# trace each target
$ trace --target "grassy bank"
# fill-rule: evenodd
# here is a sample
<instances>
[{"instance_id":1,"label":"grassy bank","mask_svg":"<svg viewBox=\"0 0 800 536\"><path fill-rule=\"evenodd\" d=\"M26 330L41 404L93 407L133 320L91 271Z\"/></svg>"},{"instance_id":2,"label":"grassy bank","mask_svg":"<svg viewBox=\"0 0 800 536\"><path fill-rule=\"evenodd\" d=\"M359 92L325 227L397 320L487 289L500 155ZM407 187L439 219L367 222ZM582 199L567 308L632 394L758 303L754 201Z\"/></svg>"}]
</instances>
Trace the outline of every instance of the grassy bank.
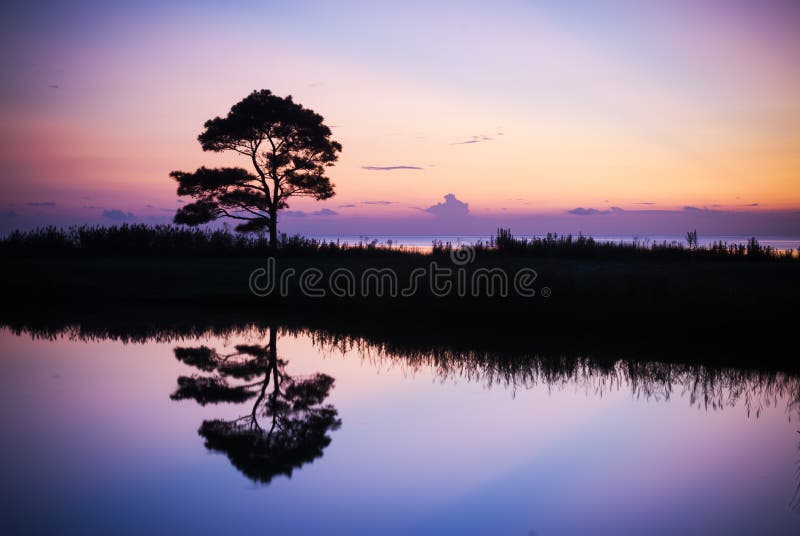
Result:
<instances>
[{"instance_id":1,"label":"grassy bank","mask_svg":"<svg viewBox=\"0 0 800 536\"><path fill-rule=\"evenodd\" d=\"M727 330L753 330L756 336L781 336L778 328L793 319L800 304L800 262L792 257L758 245L704 248L669 245L604 244L585 238L547 236L536 240L517 239L503 230L488 244L476 244L468 251L455 251L452 244L436 244L426 253L365 243L350 245L284 237L274 265L276 280L289 273L283 293L277 286L268 296L254 296L249 284L254 270L266 268L266 246L257 238L171 227L122 226L111 228L78 228L68 231L54 229L13 235L0 243L3 254L0 296L8 312L131 306L160 307L187 307L276 314L319 314L349 322L365 318L389 322L408 318L460 330L467 324L484 325L488 322L525 331L529 325L598 325L627 334L635 330L666 330L664 337L694 337L714 323L712 337L727 337ZM450 270L451 291L443 294L432 286L430 278L433 267ZM524 270L533 274L526 287L533 293L524 295L514 288L514 277ZM317 296L310 296L301 283L301 274L315 270ZM344 296L336 293L342 282L333 277L344 270L356 286ZM390 271L397 288L384 287L376 274ZM507 294L489 274L500 273L506 278ZM407 296L416 270L425 273Z\"/></svg>"},{"instance_id":2,"label":"grassy bank","mask_svg":"<svg viewBox=\"0 0 800 536\"><path fill-rule=\"evenodd\" d=\"M248 284L253 271L266 266L262 259L57 259L45 258L3 260L0 295L7 307L84 303L168 303L190 305L222 305L226 307L331 308L341 314L350 311L375 311L385 314L451 314L457 317L472 314L537 315L561 313L574 315L625 312L633 314L742 314L754 317L796 311L800 300L800 270L795 263L639 262L529 258L512 255L478 259L464 267L454 265L448 257L411 255L392 257L325 258L287 257L276 260L276 273L294 271L283 296L277 289L265 298L253 295ZM490 288L486 278L481 278L476 292L461 296L456 293L456 273L462 268L468 288L479 270L501 270L510 280L521 270L535 270L536 277L531 286L536 295L524 298L510 288L506 297L499 296L497 286ZM401 292L410 285L414 269L430 271L431 264L453 270L451 293L441 297L430 288L428 279L422 280L413 294L402 297ZM366 271L390 269L398 281L397 295L379 294L373 284L361 286ZM346 297L336 296L331 287L334 271L348 270L357 284L356 293ZM299 274L310 269L319 271L320 282L314 287L325 293L324 297L309 297L300 286Z\"/></svg>"},{"instance_id":3,"label":"grassy bank","mask_svg":"<svg viewBox=\"0 0 800 536\"><path fill-rule=\"evenodd\" d=\"M66 228L44 227L25 232L15 231L0 240L0 254L6 258L227 258L262 258L268 254L286 257L394 257L421 254L419 250L365 239L355 243L319 240L300 236L280 235L277 251L270 252L266 235L245 235L220 229L214 230L163 225L124 224L120 226L79 226ZM583 236L549 234L533 238L514 237L509 229L499 229L490 241L471 244L472 250L480 257L507 256L566 259L668 261L759 261L800 262L799 257L793 250L778 250L769 246L763 246L753 237L745 244L714 243L707 247L697 246L697 233L687 233L687 242L606 242ZM434 240L429 251L435 255L450 254L457 245Z\"/></svg>"}]
</instances>

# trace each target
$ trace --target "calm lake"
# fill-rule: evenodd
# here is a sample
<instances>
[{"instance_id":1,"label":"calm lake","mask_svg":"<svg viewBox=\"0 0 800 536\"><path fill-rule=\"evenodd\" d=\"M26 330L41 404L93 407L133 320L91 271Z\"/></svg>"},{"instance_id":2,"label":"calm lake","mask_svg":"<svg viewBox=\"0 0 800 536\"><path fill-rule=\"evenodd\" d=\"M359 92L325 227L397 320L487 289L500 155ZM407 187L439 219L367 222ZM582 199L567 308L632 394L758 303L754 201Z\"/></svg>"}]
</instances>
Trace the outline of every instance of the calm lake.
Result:
<instances>
[{"instance_id":1,"label":"calm lake","mask_svg":"<svg viewBox=\"0 0 800 536\"><path fill-rule=\"evenodd\" d=\"M422 352L270 326L188 336L171 333L130 339L73 332L48 334L0 330L0 410L3 422L0 533L107 534L409 534L800 534L798 495L800 378L784 374L625 361L601 365L578 356L509 358L440 348Z\"/></svg>"}]
</instances>

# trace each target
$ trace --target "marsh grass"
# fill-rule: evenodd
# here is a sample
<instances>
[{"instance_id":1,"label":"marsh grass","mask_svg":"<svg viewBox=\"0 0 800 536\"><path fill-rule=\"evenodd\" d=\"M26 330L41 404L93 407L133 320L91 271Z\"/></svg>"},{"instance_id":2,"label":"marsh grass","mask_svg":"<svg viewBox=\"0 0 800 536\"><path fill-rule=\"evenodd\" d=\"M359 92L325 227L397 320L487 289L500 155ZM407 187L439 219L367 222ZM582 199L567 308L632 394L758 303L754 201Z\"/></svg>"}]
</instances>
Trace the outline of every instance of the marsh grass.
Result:
<instances>
[{"instance_id":1,"label":"marsh grass","mask_svg":"<svg viewBox=\"0 0 800 536\"><path fill-rule=\"evenodd\" d=\"M269 238L264 233L247 235L223 229L204 229L165 225L124 224L117 226L75 226L64 228L50 226L37 228L30 231L15 231L0 240L0 250L6 258L53 257L100 257L123 258L139 257L156 258L264 258L269 252ZM361 240L353 244L340 241L326 241L295 235L281 234L278 243L278 254L282 256L300 257L313 256L414 255L416 250L402 246L379 245L378 241Z\"/></svg>"},{"instance_id":2,"label":"marsh grass","mask_svg":"<svg viewBox=\"0 0 800 536\"><path fill-rule=\"evenodd\" d=\"M269 253L268 238L265 234L246 235L223 229L205 229L166 225L123 224L118 226L76 226L65 228L50 226L27 231L15 231L0 240L0 253L7 258L53 257L170 258L262 258ZM680 242L608 242L581 235L560 235L553 233L531 238L515 237L509 229L500 228L488 242L479 241L469 245L481 257L498 256L588 260L644 260L667 261L696 260L750 260L796 262L800 257L792 250L781 250L761 245L754 236L745 244L732 244L717 242L705 247L698 245L696 231L687 233L688 246ZM451 242L433 241L429 253L416 248L364 239L354 243L321 240L302 236L281 234L278 242L277 255L287 257L419 256L425 254L444 257L462 246Z\"/></svg>"},{"instance_id":3,"label":"marsh grass","mask_svg":"<svg viewBox=\"0 0 800 536\"><path fill-rule=\"evenodd\" d=\"M510 229L499 228L493 238L487 243L478 242L473 246L479 254L491 254L505 256L601 260L643 260L648 259L660 261L691 260L744 260L797 261L798 257L792 249L779 250L770 246L762 246L755 237L750 238L746 244L731 244L721 241L715 242L706 247L698 245L697 231L687 233L688 246L678 241L646 242L635 240L631 242L615 242L599 241L581 234L575 236L570 234L564 235L549 233L540 237L527 238L514 236ZM445 254L456 247L452 243L434 242L433 253Z\"/></svg>"}]
</instances>

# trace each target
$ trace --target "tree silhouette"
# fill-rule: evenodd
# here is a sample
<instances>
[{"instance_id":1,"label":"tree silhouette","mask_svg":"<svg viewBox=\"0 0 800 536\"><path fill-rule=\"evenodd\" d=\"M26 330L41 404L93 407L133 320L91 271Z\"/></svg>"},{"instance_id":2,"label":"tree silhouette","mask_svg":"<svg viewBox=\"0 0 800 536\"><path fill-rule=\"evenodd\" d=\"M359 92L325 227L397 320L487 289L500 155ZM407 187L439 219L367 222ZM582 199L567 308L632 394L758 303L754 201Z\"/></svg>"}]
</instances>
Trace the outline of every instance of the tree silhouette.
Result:
<instances>
[{"instance_id":1,"label":"tree silhouette","mask_svg":"<svg viewBox=\"0 0 800 536\"><path fill-rule=\"evenodd\" d=\"M240 403L254 398L252 410L242 417L229 421L218 419L204 421L198 431L209 449L225 453L234 466L254 481L269 483L273 477L282 474L290 477L293 470L321 456L324 449L331 441L328 432L337 429L341 424L336 408L323 404L335 382L332 377L320 373L304 378L292 377L285 372L286 362L278 358L276 346L277 328L272 326L269 331L269 343L265 346L239 344L231 354L219 354L216 350L203 346L195 348L174 348L176 359L212 375L183 376L178 378L178 388L171 396L172 400L193 399L202 405L224 402ZM229 378L243 383L231 384Z\"/></svg>"},{"instance_id":2,"label":"tree silhouette","mask_svg":"<svg viewBox=\"0 0 800 536\"><path fill-rule=\"evenodd\" d=\"M248 158L255 174L238 167L207 168L202 167L193 172L174 171L169 174L179 183L178 195L191 197L194 201L178 209L174 219L175 223L193 225L206 223L222 217L232 218L241 222L235 228L242 232L269 231L270 247L274 250L277 243L277 222L279 210L288 207L288 198L298 196L312 197L319 201L334 196L334 186L325 174L327 168L335 163L342 146L332 139L330 128L323 123L323 117L293 101L291 96L282 98L265 89L252 93L233 106L226 117L217 117L206 122L205 129L198 137L204 151L233 151Z\"/></svg>"}]
</instances>

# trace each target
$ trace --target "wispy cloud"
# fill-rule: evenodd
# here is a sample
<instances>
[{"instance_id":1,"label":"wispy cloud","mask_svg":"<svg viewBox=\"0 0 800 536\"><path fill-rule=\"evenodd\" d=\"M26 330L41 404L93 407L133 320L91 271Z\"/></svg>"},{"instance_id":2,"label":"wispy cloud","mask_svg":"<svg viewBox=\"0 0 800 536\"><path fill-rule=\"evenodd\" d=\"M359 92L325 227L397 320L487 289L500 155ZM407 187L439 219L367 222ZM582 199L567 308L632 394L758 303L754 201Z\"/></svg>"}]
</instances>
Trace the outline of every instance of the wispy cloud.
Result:
<instances>
[{"instance_id":1,"label":"wispy cloud","mask_svg":"<svg viewBox=\"0 0 800 536\"><path fill-rule=\"evenodd\" d=\"M338 205L338 208L357 208L360 206L386 206L396 204L398 203L396 201L382 200L368 200L364 201L360 201L355 203L351 203L340 205Z\"/></svg>"},{"instance_id":2,"label":"wispy cloud","mask_svg":"<svg viewBox=\"0 0 800 536\"><path fill-rule=\"evenodd\" d=\"M384 171L407 170L421 170L425 168L419 166L405 165L392 165L390 166L362 166L361 169L371 171Z\"/></svg>"},{"instance_id":3,"label":"wispy cloud","mask_svg":"<svg viewBox=\"0 0 800 536\"><path fill-rule=\"evenodd\" d=\"M312 212L308 212L296 210L292 211L292 210L285 211L281 214L289 217L300 218L304 218L310 216L335 216L339 214L335 211L327 208L325 208Z\"/></svg>"},{"instance_id":4,"label":"wispy cloud","mask_svg":"<svg viewBox=\"0 0 800 536\"><path fill-rule=\"evenodd\" d=\"M56 202L46 201L35 201L33 202L28 202L27 204L28 206L41 207L52 207L56 206Z\"/></svg>"},{"instance_id":5,"label":"wispy cloud","mask_svg":"<svg viewBox=\"0 0 800 536\"><path fill-rule=\"evenodd\" d=\"M489 137L485 135L473 135L469 139L462 141L457 142L453 142L452 145L463 145L479 143L487 141L491 141L493 138Z\"/></svg>"},{"instance_id":6,"label":"wispy cloud","mask_svg":"<svg viewBox=\"0 0 800 536\"><path fill-rule=\"evenodd\" d=\"M712 205L713 208L699 207L689 205L676 209L640 209L628 210L618 207L611 207L608 209L600 209L580 207L566 211L569 214L584 216L616 214L637 215L670 215L691 214L701 216L727 214L736 215L737 211L720 209L715 207L722 207L722 205ZM757 204L741 205L744 206L757 206ZM637 204L646 204L644 203L634 203Z\"/></svg>"}]
</instances>

